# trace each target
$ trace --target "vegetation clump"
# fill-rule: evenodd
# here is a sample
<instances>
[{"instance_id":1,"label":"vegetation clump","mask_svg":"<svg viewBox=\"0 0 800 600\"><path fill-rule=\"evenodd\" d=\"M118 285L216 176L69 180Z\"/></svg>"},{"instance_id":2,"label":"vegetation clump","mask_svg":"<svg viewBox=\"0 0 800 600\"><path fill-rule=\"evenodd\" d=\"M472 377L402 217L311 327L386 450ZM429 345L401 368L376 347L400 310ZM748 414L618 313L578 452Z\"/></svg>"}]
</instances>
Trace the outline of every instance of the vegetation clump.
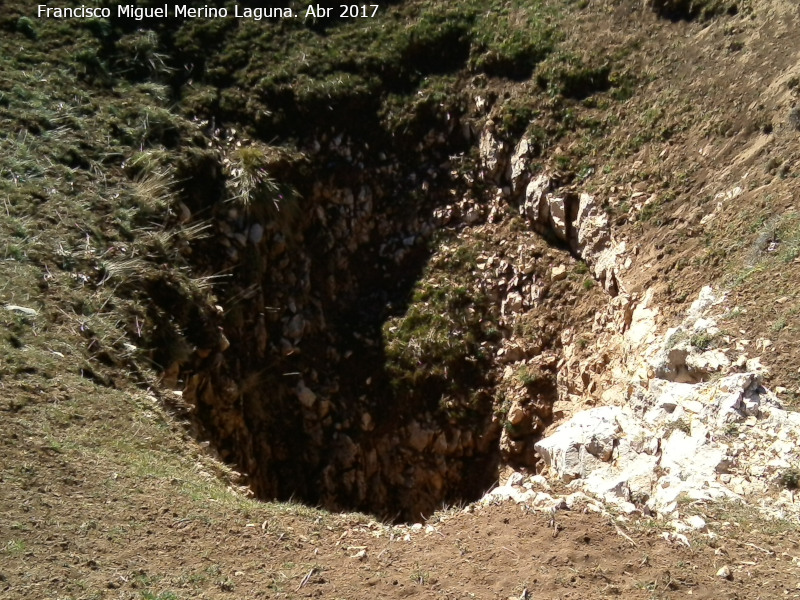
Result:
<instances>
[{"instance_id":1,"label":"vegetation clump","mask_svg":"<svg viewBox=\"0 0 800 600\"><path fill-rule=\"evenodd\" d=\"M474 393L480 386L486 384L485 375L489 359L487 344L497 341L498 334L487 295L470 275L476 259L476 250L469 247L462 246L440 251L428 266L413 294L405 314L388 320L383 327L387 367L392 386L401 401L420 401L426 398L452 412L453 405L470 404L476 397Z\"/></svg>"},{"instance_id":2,"label":"vegetation clump","mask_svg":"<svg viewBox=\"0 0 800 600\"><path fill-rule=\"evenodd\" d=\"M792 490L797 490L800 486L800 470L796 467L791 467L782 472L779 478L780 483L785 489Z\"/></svg>"},{"instance_id":3,"label":"vegetation clump","mask_svg":"<svg viewBox=\"0 0 800 600\"><path fill-rule=\"evenodd\" d=\"M691 346L701 351L705 351L713 348L716 342L719 337L719 333L711 333L705 330L693 334L689 339Z\"/></svg>"}]
</instances>

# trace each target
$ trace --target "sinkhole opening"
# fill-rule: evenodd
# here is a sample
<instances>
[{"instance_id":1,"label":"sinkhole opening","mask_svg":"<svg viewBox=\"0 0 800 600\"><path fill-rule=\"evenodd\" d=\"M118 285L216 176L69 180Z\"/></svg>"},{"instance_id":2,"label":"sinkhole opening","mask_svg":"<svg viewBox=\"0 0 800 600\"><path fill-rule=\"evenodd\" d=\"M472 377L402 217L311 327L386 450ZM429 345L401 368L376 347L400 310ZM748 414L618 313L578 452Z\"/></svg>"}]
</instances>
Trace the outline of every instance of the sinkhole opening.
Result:
<instances>
[{"instance_id":1,"label":"sinkhole opening","mask_svg":"<svg viewBox=\"0 0 800 600\"><path fill-rule=\"evenodd\" d=\"M357 190L345 186L309 196L317 206L325 204L325 220L289 231L265 225L265 243L247 245L242 249L248 269L237 270L219 312L227 347L199 353L205 357L184 372L184 397L194 403L196 415L223 458L241 467L258 499L296 500L334 510L360 510L392 521L419 521L444 506L475 501L496 483L502 464L534 469L536 461L533 445L552 419L561 317L553 312L563 291L544 283L554 255L571 260L569 253L552 245L508 212L492 224L440 226L439 205L398 215L391 198L378 200L365 186ZM252 231L252 218L230 210L221 216L224 231ZM203 256L220 256L224 248L209 246ZM348 246L350 235L362 241Z\"/></svg>"}]
</instances>

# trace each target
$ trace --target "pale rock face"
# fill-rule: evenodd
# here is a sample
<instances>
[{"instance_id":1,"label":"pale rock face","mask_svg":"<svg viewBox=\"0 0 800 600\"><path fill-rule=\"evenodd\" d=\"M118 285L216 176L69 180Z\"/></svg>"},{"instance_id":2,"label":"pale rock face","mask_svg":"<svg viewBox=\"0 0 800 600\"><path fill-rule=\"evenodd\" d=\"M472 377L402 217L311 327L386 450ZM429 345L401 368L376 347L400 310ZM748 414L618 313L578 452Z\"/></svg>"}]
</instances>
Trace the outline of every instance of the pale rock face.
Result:
<instances>
[{"instance_id":1,"label":"pale rock face","mask_svg":"<svg viewBox=\"0 0 800 600\"><path fill-rule=\"evenodd\" d=\"M567 266L562 264L552 268L551 271L551 279L554 281L561 281L567 277Z\"/></svg>"},{"instance_id":2,"label":"pale rock face","mask_svg":"<svg viewBox=\"0 0 800 600\"><path fill-rule=\"evenodd\" d=\"M686 359L686 365L689 370L701 373L712 373L720 371L730 366L731 362L723 352L719 350L713 349L702 353L690 354Z\"/></svg>"},{"instance_id":3,"label":"pale rock face","mask_svg":"<svg viewBox=\"0 0 800 600\"><path fill-rule=\"evenodd\" d=\"M531 178L526 163L531 143L524 139L510 152L496 136L491 121L480 134L479 148L486 179L507 179L502 197L521 197L520 214L539 230L550 230L586 262L593 276L614 299L609 304L612 314L596 315L592 330L598 337L595 353L609 356L592 362L579 353L568 354L572 338L564 340L566 367L559 366L559 401L601 396L606 405L578 412L534 445L545 466L545 475L568 482L576 497L586 494L613 503L627 514L639 509L662 515L674 513L683 499L747 498L773 487L781 469L800 463L800 415L783 411L774 396L761 385L759 363L740 352L736 364L731 361L729 340L720 333L713 316L726 297L709 287L703 289L680 323L663 334L664 323L650 289L641 297L628 293L621 274L633 265L638 248L634 245L630 256L625 242L615 239L603 207L589 193L575 196L556 191L552 180L544 173ZM511 499L532 506L554 506L558 501L548 494L534 491L530 478L512 477L505 485L487 494L485 500ZM508 315L537 305L533 289L509 295L502 300L502 315ZM420 451L430 447L433 435L412 422L409 444ZM769 510L800 515L800 509L789 495L773 499ZM507 455L522 452L521 442L504 433L501 446ZM510 425L526 423L525 408L516 403L507 414ZM503 362L516 362L522 358L505 346L497 356ZM566 266L553 267L550 280L558 281L567 275ZM702 531L706 524L695 519L680 526Z\"/></svg>"},{"instance_id":4,"label":"pale rock face","mask_svg":"<svg viewBox=\"0 0 800 600\"><path fill-rule=\"evenodd\" d=\"M522 312L524 306L524 300L521 294L517 292L510 292L502 303L501 306L501 314L506 315Z\"/></svg>"},{"instance_id":5,"label":"pale rock face","mask_svg":"<svg viewBox=\"0 0 800 600\"><path fill-rule=\"evenodd\" d=\"M524 481L524 476L518 472L513 472L504 485L509 486L519 486L523 485Z\"/></svg>"},{"instance_id":6,"label":"pale rock face","mask_svg":"<svg viewBox=\"0 0 800 600\"><path fill-rule=\"evenodd\" d=\"M528 159L531 148L530 140L524 136L517 145L511 157L508 169L508 178L512 186L511 192L513 196L518 196L524 192L524 187L527 182L528 168Z\"/></svg>"},{"instance_id":7,"label":"pale rock face","mask_svg":"<svg viewBox=\"0 0 800 600\"><path fill-rule=\"evenodd\" d=\"M703 350L683 342L696 332L715 332L716 324L707 314L721 302L709 289L704 289L681 325L660 336L656 333L658 313L647 293L631 314L628 330L621 336L624 362L614 367L613 376L625 384L609 387L618 395L603 398L615 406L579 412L536 445L550 476L571 480L570 488L582 491L627 511L632 503L651 513L667 516L678 509L681 498L696 500L743 498L755 501L766 513L782 517L800 514L800 509L787 497L768 498L781 471L800 461L800 414L783 411L774 395L762 386L758 372L734 373L704 382L710 373L729 373L732 366L722 348ZM591 443L613 449L609 461L599 460L597 452L589 452ZM702 530L701 523L689 523L686 527Z\"/></svg>"},{"instance_id":8,"label":"pale rock face","mask_svg":"<svg viewBox=\"0 0 800 600\"><path fill-rule=\"evenodd\" d=\"M598 208L593 196L584 193L580 195L579 205L574 227L574 232L576 233L575 248L580 255L593 254L601 251L611 242L608 219L604 211Z\"/></svg>"},{"instance_id":9,"label":"pale rock face","mask_svg":"<svg viewBox=\"0 0 800 600\"><path fill-rule=\"evenodd\" d=\"M525 200L520 208L520 213L533 222L548 223L550 217L547 196L551 187L551 179L542 173L532 180L527 186L525 192Z\"/></svg>"},{"instance_id":10,"label":"pale rock face","mask_svg":"<svg viewBox=\"0 0 800 600\"><path fill-rule=\"evenodd\" d=\"M620 242L618 243L612 243L596 254L590 259L586 259L590 266L595 277L602 285L604 290L615 296L621 291L624 291L624 286L618 275L625 260L626 242Z\"/></svg>"},{"instance_id":11,"label":"pale rock face","mask_svg":"<svg viewBox=\"0 0 800 600\"><path fill-rule=\"evenodd\" d=\"M766 489L766 483L782 465L794 464L799 454L795 442L774 443L775 436L796 440L800 439L800 415L781 410L774 396L762 386L757 374L743 373L724 377L714 382L693 384L653 379L647 389L640 388L627 406L594 408L578 413L535 446L552 475L573 483L569 485L624 508L631 501L644 503L647 510L657 514L669 514L676 511L680 497L696 500L713 500L738 497ZM730 443L729 428L750 422L753 441L748 447L772 458L772 465L750 452L742 454ZM729 476L731 469L746 470L747 477ZM761 459L767 466L751 464Z\"/></svg>"},{"instance_id":12,"label":"pale rock face","mask_svg":"<svg viewBox=\"0 0 800 600\"><path fill-rule=\"evenodd\" d=\"M617 407L598 407L577 414L573 419L562 425L550 436L536 443L535 448L548 466L564 481L570 481L585 476L605 461L610 461L613 452L615 441L621 429L617 419L622 410Z\"/></svg>"},{"instance_id":13,"label":"pale rock face","mask_svg":"<svg viewBox=\"0 0 800 600\"><path fill-rule=\"evenodd\" d=\"M494 500L501 500L499 501L511 500L517 503L524 503L529 502L535 498L538 493L528 490L521 490L512 485L506 484L506 485L495 488L486 494L483 499L484 503L487 504Z\"/></svg>"},{"instance_id":14,"label":"pale rock face","mask_svg":"<svg viewBox=\"0 0 800 600\"><path fill-rule=\"evenodd\" d=\"M658 462L658 457L649 455L632 453L632 457L626 458L624 462L617 460L617 464L624 464L624 467L612 465L607 468L597 469L589 474L584 481L573 481L574 487L579 487L596 496L616 504L620 502L649 497L656 478L654 471Z\"/></svg>"},{"instance_id":15,"label":"pale rock face","mask_svg":"<svg viewBox=\"0 0 800 600\"><path fill-rule=\"evenodd\" d=\"M706 521L701 517L697 515L692 515L686 519L688 526L695 530L702 531L706 530Z\"/></svg>"},{"instance_id":16,"label":"pale rock face","mask_svg":"<svg viewBox=\"0 0 800 600\"><path fill-rule=\"evenodd\" d=\"M484 176L488 179L493 180L505 170L505 162L507 158L505 151L505 146L503 142L497 139L493 122L489 120L481 133L479 141L479 151L484 171Z\"/></svg>"}]
</instances>

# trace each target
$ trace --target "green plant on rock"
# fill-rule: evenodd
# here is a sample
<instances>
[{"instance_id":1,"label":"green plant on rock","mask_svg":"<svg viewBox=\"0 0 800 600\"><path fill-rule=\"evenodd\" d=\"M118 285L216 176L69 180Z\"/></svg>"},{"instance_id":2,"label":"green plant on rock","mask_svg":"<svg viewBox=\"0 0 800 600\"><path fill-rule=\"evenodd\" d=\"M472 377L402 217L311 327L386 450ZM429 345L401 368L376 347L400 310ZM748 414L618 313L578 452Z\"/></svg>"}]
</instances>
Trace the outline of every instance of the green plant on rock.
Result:
<instances>
[{"instance_id":1,"label":"green plant on rock","mask_svg":"<svg viewBox=\"0 0 800 600\"><path fill-rule=\"evenodd\" d=\"M226 163L229 177L228 182L232 195L232 199L242 205L246 210L251 209L257 202L272 207L276 210L280 210L280 188L277 182L269 173L268 169L270 162L271 152L266 148L259 145L252 145L243 147L234 151L230 159Z\"/></svg>"},{"instance_id":2,"label":"green plant on rock","mask_svg":"<svg viewBox=\"0 0 800 600\"><path fill-rule=\"evenodd\" d=\"M516 373L516 377L520 384L526 387L535 383L537 378L535 373L527 365L519 368Z\"/></svg>"},{"instance_id":3,"label":"green plant on rock","mask_svg":"<svg viewBox=\"0 0 800 600\"><path fill-rule=\"evenodd\" d=\"M639 220L643 222L647 222L654 218L658 214L660 213L662 207L660 201L656 200L656 201L645 204L642 208L639 214ZM656 222L657 226L660 223Z\"/></svg>"},{"instance_id":4,"label":"green plant on rock","mask_svg":"<svg viewBox=\"0 0 800 600\"><path fill-rule=\"evenodd\" d=\"M705 351L712 348L718 336L717 334L710 333L704 330L694 334L691 336L690 341L691 346L701 351Z\"/></svg>"},{"instance_id":5,"label":"green plant on rock","mask_svg":"<svg viewBox=\"0 0 800 600\"><path fill-rule=\"evenodd\" d=\"M800 470L796 467L789 467L781 473L779 480L780 484L786 489L791 490L797 490L800 486Z\"/></svg>"},{"instance_id":6,"label":"green plant on rock","mask_svg":"<svg viewBox=\"0 0 800 600\"><path fill-rule=\"evenodd\" d=\"M682 432L687 435L691 435L691 425L686 419L680 418L667 424L664 435L664 438L669 438L672 433L677 430Z\"/></svg>"},{"instance_id":7,"label":"green plant on rock","mask_svg":"<svg viewBox=\"0 0 800 600\"><path fill-rule=\"evenodd\" d=\"M483 395L474 393L484 382L488 358L484 345L489 342L495 328L487 297L468 275L475 256L475 249L459 246L443 251L431 261L413 293L410 304L404 315L389 319L383 327L387 371L393 390L402 401L434 402L452 417L463 417L492 402L484 402Z\"/></svg>"}]
</instances>

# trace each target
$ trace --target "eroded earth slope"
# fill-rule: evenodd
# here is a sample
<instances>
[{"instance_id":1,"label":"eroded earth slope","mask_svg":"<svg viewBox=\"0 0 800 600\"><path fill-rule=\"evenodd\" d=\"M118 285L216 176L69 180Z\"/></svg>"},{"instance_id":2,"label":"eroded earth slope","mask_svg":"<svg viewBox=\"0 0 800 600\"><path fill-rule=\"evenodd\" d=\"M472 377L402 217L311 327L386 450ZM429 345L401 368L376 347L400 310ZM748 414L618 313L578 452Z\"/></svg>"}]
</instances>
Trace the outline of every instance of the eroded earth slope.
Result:
<instances>
[{"instance_id":1,"label":"eroded earth slope","mask_svg":"<svg viewBox=\"0 0 800 600\"><path fill-rule=\"evenodd\" d=\"M800 128L797 7L783 0L606 1L466 2L453 6L410 0L383 6L375 19L253 22L222 19L148 22L36 20L26 2L0 6L0 198L0 405L3 435L0 468L0 593L9 598L381 597L765 597L798 595L796 412L800 383L797 354L800 216L794 194Z\"/></svg>"}]
</instances>

